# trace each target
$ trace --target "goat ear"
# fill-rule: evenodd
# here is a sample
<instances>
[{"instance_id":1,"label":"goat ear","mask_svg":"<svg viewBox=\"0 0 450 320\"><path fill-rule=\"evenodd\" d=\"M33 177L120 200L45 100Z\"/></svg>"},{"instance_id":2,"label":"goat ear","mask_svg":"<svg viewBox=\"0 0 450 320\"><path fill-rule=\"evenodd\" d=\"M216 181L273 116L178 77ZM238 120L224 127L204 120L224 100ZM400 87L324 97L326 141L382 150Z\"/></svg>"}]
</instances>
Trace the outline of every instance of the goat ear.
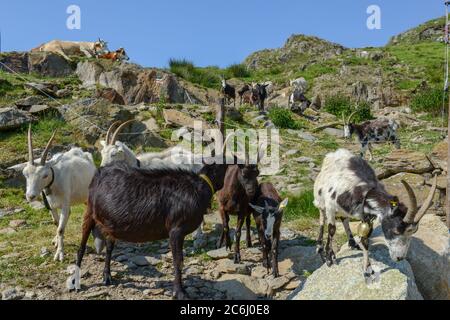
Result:
<instances>
[{"instance_id":1,"label":"goat ear","mask_svg":"<svg viewBox=\"0 0 450 320\"><path fill-rule=\"evenodd\" d=\"M262 214L264 212L264 208L259 206L254 205L250 203L249 202L249 206L252 208L258 213Z\"/></svg>"},{"instance_id":2,"label":"goat ear","mask_svg":"<svg viewBox=\"0 0 450 320\"><path fill-rule=\"evenodd\" d=\"M288 203L288 198L287 198L283 200L280 204L278 208L279 211L280 209L280 211L285 209L287 207Z\"/></svg>"}]
</instances>

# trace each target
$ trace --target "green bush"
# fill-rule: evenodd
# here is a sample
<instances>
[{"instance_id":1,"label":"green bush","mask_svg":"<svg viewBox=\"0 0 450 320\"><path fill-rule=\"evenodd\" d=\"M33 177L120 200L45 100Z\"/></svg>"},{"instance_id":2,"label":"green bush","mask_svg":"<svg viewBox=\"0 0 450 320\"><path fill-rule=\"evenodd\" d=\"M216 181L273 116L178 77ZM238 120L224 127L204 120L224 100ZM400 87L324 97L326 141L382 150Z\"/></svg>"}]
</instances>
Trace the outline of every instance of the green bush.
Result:
<instances>
[{"instance_id":1,"label":"green bush","mask_svg":"<svg viewBox=\"0 0 450 320\"><path fill-rule=\"evenodd\" d=\"M269 115L268 113L269 118L274 124L277 128L284 129L299 129L302 127L300 123L294 119L293 114L290 110L278 107L277 107L269 109Z\"/></svg>"},{"instance_id":2,"label":"green bush","mask_svg":"<svg viewBox=\"0 0 450 320\"><path fill-rule=\"evenodd\" d=\"M188 81L205 87L212 88L218 88L220 84L220 69L216 67L198 68L191 62L185 59L169 59L169 65L170 71L180 77Z\"/></svg>"},{"instance_id":3,"label":"green bush","mask_svg":"<svg viewBox=\"0 0 450 320\"><path fill-rule=\"evenodd\" d=\"M13 90L14 86L8 81L3 79L0 79L0 95L4 95L9 91Z\"/></svg>"},{"instance_id":4,"label":"green bush","mask_svg":"<svg viewBox=\"0 0 450 320\"><path fill-rule=\"evenodd\" d=\"M439 115L442 109L443 95L443 90L439 88L430 88L422 90L415 95L413 97L411 101L411 109L415 112L427 112L434 115ZM444 110L447 110L448 98L446 94L445 103Z\"/></svg>"},{"instance_id":5,"label":"green bush","mask_svg":"<svg viewBox=\"0 0 450 320\"><path fill-rule=\"evenodd\" d=\"M373 119L369 103L365 102L361 102L356 105L347 97L341 95L337 95L326 98L324 110L336 116L341 120L344 114L347 118L352 113L357 110L357 112L353 118L353 122L357 122L357 123Z\"/></svg>"},{"instance_id":6,"label":"green bush","mask_svg":"<svg viewBox=\"0 0 450 320\"><path fill-rule=\"evenodd\" d=\"M226 74L228 78L246 78L251 76L251 74L248 70L246 66L242 64L233 64L226 68Z\"/></svg>"}]
</instances>

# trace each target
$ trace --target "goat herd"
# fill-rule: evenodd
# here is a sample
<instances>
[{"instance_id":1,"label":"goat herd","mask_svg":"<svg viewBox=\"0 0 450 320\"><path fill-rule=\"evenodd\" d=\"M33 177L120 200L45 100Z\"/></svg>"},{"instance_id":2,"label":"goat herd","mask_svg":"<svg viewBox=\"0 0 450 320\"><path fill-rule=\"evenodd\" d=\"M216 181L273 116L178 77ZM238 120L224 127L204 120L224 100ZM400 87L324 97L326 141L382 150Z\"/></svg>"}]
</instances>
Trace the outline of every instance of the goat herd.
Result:
<instances>
[{"instance_id":1,"label":"goat herd","mask_svg":"<svg viewBox=\"0 0 450 320\"><path fill-rule=\"evenodd\" d=\"M237 215L237 223L234 253L235 264L240 262L240 243L241 229L245 220L247 228L246 243L251 246L250 222L252 214L256 223L264 264L277 278L278 274L277 256L283 210L288 205L288 199L282 200L272 183L258 183L258 164L250 164L247 158L242 162L234 154L232 159L226 159L225 145L234 137L230 135L225 139L221 155L213 154L214 159L223 158L221 163L203 160L203 164L194 164L195 155L179 147L174 147L159 153L148 153L137 156L123 143L117 140L119 135L128 122L122 124L114 123L108 131L105 140L101 142L102 165L98 170L94 164L92 155L77 148L58 154L47 160L48 153L55 136L55 132L46 146L40 159L35 161L33 154L31 125L28 131L28 144L29 160L23 171L26 181L26 197L29 202L41 195L57 226L57 231L54 241L56 248L54 259L62 261L64 257L64 232L72 205L87 203L82 226L81 242L75 265L80 268L90 233L94 235L97 253L101 252L106 244L106 254L104 272L104 285L112 283L110 267L112 251L117 240L138 243L165 239L169 239L175 275L173 293L178 300L186 298L182 285L183 244L185 237L200 227L216 193L223 225L221 236L216 246L231 248L232 243L229 232L229 215ZM369 239L374 219L380 221L392 259L396 261L403 259L407 252L412 234L417 230L417 225L431 204L436 187L436 176L426 202L419 209L413 189L406 182L402 181L410 198L409 209L395 196L389 194L378 180L373 170L365 160L344 149L340 149L325 156L322 169L315 182L314 189L314 204L320 211L320 226L317 250L325 263L332 265L335 259L332 243L336 228L336 216L342 220L351 246L356 249L362 249L364 254L364 276L370 278L374 276L368 256ZM347 120L345 130L348 135L354 130L359 135L366 135L363 141L370 142L374 137L371 130L351 126ZM361 220L359 244L355 241L349 227L349 219ZM328 237L324 248L323 236L326 223L328 231ZM72 280L79 290L79 272ZM379 137L381 129L375 126L375 136ZM386 140L394 141L390 130ZM260 149L258 160L263 156Z\"/></svg>"}]
</instances>

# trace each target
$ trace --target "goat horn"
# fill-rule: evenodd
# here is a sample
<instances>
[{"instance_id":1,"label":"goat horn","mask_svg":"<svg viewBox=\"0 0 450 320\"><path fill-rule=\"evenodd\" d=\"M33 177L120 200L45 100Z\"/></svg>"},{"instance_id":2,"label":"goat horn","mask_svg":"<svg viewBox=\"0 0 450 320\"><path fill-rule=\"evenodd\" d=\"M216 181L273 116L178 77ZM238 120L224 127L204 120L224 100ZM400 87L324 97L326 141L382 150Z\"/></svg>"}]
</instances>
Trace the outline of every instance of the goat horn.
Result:
<instances>
[{"instance_id":1,"label":"goat horn","mask_svg":"<svg viewBox=\"0 0 450 320\"><path fill-rule=\"evenodd\" d=\"M351 123L350 122L355 115L357 114L358 110L356 110L352 113L351 114L349 118L348 117L347 123Z\"/></svg>"},{"instance_id":2,"label":"goat horn","mask_svg":"<svg viewBox=\"0 0 450 320\"><path fill-rule=\"evenodd\" d=\"M134 119L125 122L118 127L111 139L111 145L115 144L116 140L117 140L118 136L123 128L129 124L135 121Z\"/></svg>"},{"instance_id":3,"label":"goat horn","mask_svg":"<svg viewBox=\"0 0 450 320\"><path fill-rule=\"evenodd\" d=\"M53 134L52 135L45 148L41 157L41 165L45 165L48 153L52 143L55 137L57 130L54 130Z\"/></svg>"},{"instance_id":4,"label":"goat horn","mask_svg":"<svg viewBox=\"0 0 450 320\"><path fill-rule=\"evenodd\" d=\"M401 182L405 188L407 192L409 197L410 205L408 212L404 219L404 222L410 224L414 222L414 217L416 216L418 209L416 196L412 188L405 180L401 180Z\"/></svg>"},{"instance_id":5,"label":"goat horn","mask_svg":"<svg viewBox=\"0 0 450 320\"><path fill-rule=\"evenodd\" d=\"M33 151L32 140L32 136L31 125L30 123L28 130L28 150L29 162L32 166L34 163Z\"/></svg>"},{"instance_id":6,"label":"goat horn","mask_svg":"<svg viewBox=\"0 0 450 320\"><path fill-rule=\"evenodd\" d=\"M228 142L228 140L235 136L235 133L230 133L226 138L224 141L222 150L222 154L226 153L225 152L226 146Z\"/></svg>"},{"instance_id":7,"label":"goat horn","mask_svg":"<svg viewBox=\"0 0 450 320\"><path fill-rule=\"evenodd\" d=\"M112 123L107 132L105 140L106 140L106 145L109 145L110 137L113 130L119 123L120 125L120 121L119 121Z\"/></svg>"},{"instance_id":8,"label":"goat horn","mask_svg":"<svg viewBox=\"0 0 450 320\"><path fill-rule=\"evenodd\" d=\"M433 184L430 191L428 196L418 212L417 213L414 220L414 223L418 224L432 204L433 199L437 186L437 175L434 176Z\"/></svg>"}]
</instances>

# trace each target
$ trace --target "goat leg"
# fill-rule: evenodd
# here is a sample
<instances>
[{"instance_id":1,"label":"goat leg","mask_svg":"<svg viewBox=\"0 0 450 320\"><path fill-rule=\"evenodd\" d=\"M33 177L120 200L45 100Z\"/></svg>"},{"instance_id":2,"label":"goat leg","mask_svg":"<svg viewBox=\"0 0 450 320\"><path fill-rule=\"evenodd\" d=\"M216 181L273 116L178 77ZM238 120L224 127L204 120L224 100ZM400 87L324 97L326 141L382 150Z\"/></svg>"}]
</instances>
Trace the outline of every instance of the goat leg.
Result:
<instances>
[{"instance_id":1,"label":"goat leg","mask_svg":"<svg viewBox=\"0 0 450 320\"><path fill-rule=\"evenodd\" d=\"M334 262L336 258L332 245L333 239L334 236L336 231L336 227L333 223L329 223L328 226L328 237L325 249L326 253L326 262L327 266L331 266Z\"/></svg>"},{"instance_id":2,"label":"goat leg","mask_svg":"<svg viewBox=\"0 0 450 320\"><path fill-rule=\"evenodd\" d=\"M240 242L241 232L245 217L244 219L241 214L238 217L235 239L235 244L234 263L236 264L240 263L241 259L240 254Z\"/></svg>"},{"instance_id":3,"label":"goat leg","mask_svg":"<svg viewBox=\"0 0 450 320\"><path fill-rule=\"evenodd\" d=\"M379 281L379 275L376 274L371 265L368 252L369 248L369 237L363 237L362 239L361 237L361 242L363 249L363 268L364 276L366 283L367 284L369 284Z\"/></svg>"},{"instance_id":4,"label":"goat leg","mask_svg":"<svg viewBox=\"0 0 450 320\"><path fill-rule=\"evenodd\" d=\"M182 276L183 254L183 249L184 237L180 229L176 227L176 229L171 230L169 236L173 259L174 272L173 293L174 298L178 300L186 300L186 295L182 287Z\"/></svg>"},{"instance_id":5,"label":"goat leg","mask_svg":"<svg viewBox=\"0 0 450 320\"><path fill-rule=\"evenodd\" d=\"M251 230L251 215L249 214L246 218L246 236L247 248L248 248L252 247Z\"/></svg>"},{"instance_id":6,"label":"goat leg","mask_svg":"<svg viewBox=\"0 0 450 320\"><path fill-rule=\"evenodd\" d=\"M114 244L115 244L113 240L107 239L106 242L106 255L105 260L104 275L103 273L104 279L104 286L108 286L112 284L112 280L110 268L111 260L111 256L114 248Z\"/></svg>"},{"instance_id":7,"label":"goat leg","mask_svg":"<svg viewBox=\"0 0 450 320\"><path fill-rule=\"evenodd\" d=\"M349 218L341 218L341 221L343 225L348 238L348 245L351 249L356 250L361 250L360 246L358 245L354 239L352 232L350 228L349 222Z\"/></svg>"},{"instance_id":8,"label":"goat leg","mask_svg":"<svg viewBox=\"0 0 450 320\"><path fill-rule=\"evenodd\" d=\"M275 278L279 277L278 260L278 248L280 235L278 232L276 235L275 233L273 237L272 248L272 271L274 278Z\"/></svg>"},{"instance_id":9,"label":"goat leg","mask_svg":"<svg viewBox=\"0 0 450 320\"><path fill-rule=\"evenodd\" d=\"M57 230L57 250L54 256L54 260L62 262L64 258L64 234L66 225L69 217L70 211L70 206L66 205L62 207L59 224Z\"/></svg>"},{"instance_id":10,"label":"goat leg","mask_svg":"<svg viewBox=\"0 0 450 320\"><path fill-rule=\"evenodd\" d=\"M317 241L317 245L316 252L319 254L321 258L323 263L325 263L326 259L325 257L324 250L323 241L324 227L326 220L325 212L322 210L320 210L320 220L319 235Z\"/></svg>"}]
</instances>

